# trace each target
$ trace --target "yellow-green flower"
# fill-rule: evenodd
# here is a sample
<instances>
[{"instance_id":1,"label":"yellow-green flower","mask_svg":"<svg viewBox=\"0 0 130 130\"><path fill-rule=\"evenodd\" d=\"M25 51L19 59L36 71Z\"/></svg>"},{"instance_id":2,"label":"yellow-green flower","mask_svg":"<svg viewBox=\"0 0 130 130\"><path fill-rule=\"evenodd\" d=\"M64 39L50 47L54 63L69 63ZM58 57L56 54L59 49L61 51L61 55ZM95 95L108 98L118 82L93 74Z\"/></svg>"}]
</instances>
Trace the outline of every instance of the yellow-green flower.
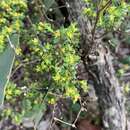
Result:
<instances>
[{"instance_id":1,"label":"yellow-green flower","mask_svg":"<svg viewBox=\"0 0 130 130\"><path fill-rule=\"evenodd\" d=\"M21 48L16 48L15 51L16 54L19 55L21 54Z\"/></svg>"},{"instance_id":2,"label":"yellow-green flower","mask_svg":"<svg viewBox=\"0 0 130 130\"><path fill-rule=\"evenodd\" d=\"M32 41L32 42L34 45L38 45L39 44L39 40L36 38L35 37Z\"/></svg>"},{"instance_id":3,"label":"yellow-green flower","mask_svg":"<svg viewBox=\"0 0 130 130\"><path fill-rule=\"evenodd\" d=\"M48 102L50 104L55 104L56 102L55 98L51 98Z\"/></svg>"},{"instance_id":4,"label":"yellow-green flower","mask_svg":"<svg viewBox=\"0 0 130 130\"><path fill-rule=\"evenodd\" d=\"M40 31L43 31L44 27L44 23L43 22L39 22L37 29Z\"/></svg>"},{"instance_id":5,"label":"yellow-green flower","mask_svg":"<svg viewBox=\"0 0 130 130\"><path fill-rule=\"evenodd\" d=\"M57 72L55 76L52 78L56 81L59 81L61 79L61 75Z\"/></svg>"},{"instance_id":6,"label":"yellow-green flower","mask_svg":"<svg viewBox=\"0 0 130 130\"><path fill-rule=\"evenodd\" d=\"M1 46L4 42L4 36L2 35L0 35L0 44Z\"/></svg>"},{"instance_id":7,"label":"yellow-green flower","mask_svg":"<svg viewBox=\"0 0 130 130\"><path fill-rule=\"evenodd\" d=\"M54 32L54 36L57 38L58 37L60 37L60 31L59 30Z\"/></svg>"}]
</instances>

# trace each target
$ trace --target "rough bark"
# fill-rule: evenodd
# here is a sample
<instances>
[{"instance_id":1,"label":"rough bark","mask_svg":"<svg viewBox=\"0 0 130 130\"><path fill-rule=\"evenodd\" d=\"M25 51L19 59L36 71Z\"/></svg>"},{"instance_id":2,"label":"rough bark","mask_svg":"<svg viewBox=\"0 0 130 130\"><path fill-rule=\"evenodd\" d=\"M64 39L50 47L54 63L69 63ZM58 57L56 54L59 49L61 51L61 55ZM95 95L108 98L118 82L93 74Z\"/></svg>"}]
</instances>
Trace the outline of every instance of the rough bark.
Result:
<instances>
[{"instance_id":1,"label":"rough bark","mask_svg":"<svg viewBox=\"0 0 130 130\"><path fill-rule=\"evenodd\" d=\"M103 46L101 39L97 40L98 39L92 39L92 37L90 31L94 27L90 23L87 17L83 15L82 11L85 7L85 3L81 0L66 0L68 6L69 4L68 9L70 13L70 18L78 23L79 29L81 33L81 49L83 50L83 54L82 59L85 66L87 72L89 76L89 80L91 80L94 86L97 95L100 108L102 116L102 121L104 130L126 130L126 124L125 107L125 103L123 94L121 86L118 80L115 75L114 69L112 63L112 58L110 54L110 52L108 48Z\"/></svg>"}]
</instances>

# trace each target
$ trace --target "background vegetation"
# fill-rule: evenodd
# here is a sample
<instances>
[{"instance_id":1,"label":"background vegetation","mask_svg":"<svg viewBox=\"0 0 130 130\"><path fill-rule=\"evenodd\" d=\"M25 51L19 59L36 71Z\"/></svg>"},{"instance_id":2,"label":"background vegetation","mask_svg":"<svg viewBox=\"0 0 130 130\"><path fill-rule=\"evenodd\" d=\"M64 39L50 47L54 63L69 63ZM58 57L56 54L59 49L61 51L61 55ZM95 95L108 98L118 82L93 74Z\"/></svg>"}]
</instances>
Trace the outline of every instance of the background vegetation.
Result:
<instances>
[{"instance_id":1,"label":"background vegetation","mask_svg":"<svg viewBox=\"0 0 130 130\"><path fill-rule=\"evenodd\" d=\"M81 102L89 91L91 85L83 77L81 73L79 76L80 69L79 65L81 64L81 51L79 42L81 37L77 24L70 21L65 3L63 1L62 5L54 0L2 0L0 3L0 94L1 112L0 117L1 121L8 120L10 125L14 125L22 129L20 125L22 124L24 119L28 118L34 122L34 128L37 128L40 121L45 114L49 106L53 106L62 100L69 106L71 112L73 113L72 120L68 119L65 111L59 120L63 120L72 123L77 114L82 109ZM114 63L117 75L121 83L123 83L125 92L129 93L129 79L130 47L129 30L130 26L129 23L130 7L128 2L112 0L110 2L106 0L102 1L85 0L86 8L83 10L82 15L87 15L94 27L91 34L95 36L96 30L105 30L105 34L102 35L102 39L105 45L108 45L114 57ZM100 124L100 117L94 117L94 123ZM85 116L86 112L84 107L84 109L80 116ZM97 8L100 14L96 14Z\"/></svg>"}]
</instances>

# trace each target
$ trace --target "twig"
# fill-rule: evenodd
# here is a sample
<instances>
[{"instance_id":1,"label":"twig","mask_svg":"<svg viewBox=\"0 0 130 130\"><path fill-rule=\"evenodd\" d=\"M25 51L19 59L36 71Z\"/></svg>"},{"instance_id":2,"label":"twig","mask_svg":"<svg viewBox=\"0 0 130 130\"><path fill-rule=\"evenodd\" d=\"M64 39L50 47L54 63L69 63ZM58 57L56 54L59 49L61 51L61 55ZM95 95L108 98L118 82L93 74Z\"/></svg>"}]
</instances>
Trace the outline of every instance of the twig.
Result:
<instances>
[{"instance_id":1,"label":"twig","mask_svg":"<svg viewBox=\"0 0 130 130\"><path fill-rule=\"evenodd\" d=\"M38 8L39 14L41 15L41 19L43 23L45 21L44 18L44 14L42 12L41 8L39 8L39 6L38 1L40 0L35 0L36 5Z\"/></svg>"},{"instance_id":2,"label":"twig","mask_svg":"<svg viewBox=\"0 0 130 130\"><path fill-rule=\"evenodd\" d=\"M48 94L61 98L67 98L62 96L64 95L55 94L57 93L48 92Z\"/></svg>"},{"instance_id":3,"label":"twig","mask_svg":"<svg viewBox=\"0 0 130 130\"><path fill-rule=\"evenodd\" d=\"M55 117L54 116L54 120L62 123L70 126L74 128L75 128L77 127L73 124L66 122Z\"/></svg>"},{"instance_id":4,"label":"twig","mask_svg":"<svg viewBox=\"0 0 130 130\"><path fill-rule=\"evenodd\" d=\"M122 77L125 77L130 76L130 72L126 73L124 73Z\"/></svg>"},{"instance_id":5,"label":"twig","mask_svg":"<svg viewBox=\"0 0 130 130\"><path fill-rule=\"evenodd\" d=\"M74 122L73 125L75 125L82 111L84 110L82 106L81 109L80 109Z\"/></svg>"},{"instance_id":6,"label":"twig","mask_svg":"<svg viewBox=\"0 0 130 130\"><path fill-rule=\"evenodd\" d=\"M53 10L63 8L68 6L65 5L61 5L63 6L57 6L59 7L50 8Z\"/></svg>"},{"instance_id":7,"label":"twig","mask_svg":"<svg viewBox=\"0 0 130 130\"><path fill-rule=\"evenodd\" d=\"M48 21L53 22L53 19L51 19L46 15L46 12L45 12L44 8L43 8L41 13L43 13L43 16L45 16L45 17ZM43 2L41 0L38 0L41 5L44 5ZM43 6L42 6L43 7Z\"/></svg>"},{"instance_id":8,"label":"twig","mask_svg":"<svg viewBox=\"0 0 130 130\"><path fill-rule=\"evenodd\" d=\"M100 12L106 8L111 4L111 0L107 0L109 1L99 10Z\"/></svg>"},{"instance_id":9,"label":"twig","mask_svg":"<svg viewBox=\"0 0 130 130\"><path fill-rule=\"evenodd\" d=\"M33 26L33 23L30 17L31 16L27 16L27 18L30 24L33 28L33 30L37 38L38 40L39 38L36 30ZM39 41L40 41L40 40L39 39Z\"/></svg>"},{"instance_id":10,"label":"twig","mask_svg":"<svg viewBox=\"0 0 130 130\"><path fill-rule=\"evenodd\" d=\"M15 74L17 70L26 65L32 64L37 62L41 60L38 59L37 59L24 63L22 63L15 68L15 71L14 69L11 75L11 77Z\"/></svg>"},{"instance_id":11,"label":"twig","mask_svg":"<svg viewBox=\"0 0 130 130\"><path fill-rule=\"evenodd\" d=\"M14 51L15 53L16 48L15 47L12 43L10 38L7 34L7 38L10 46Z\"/></svg>"},{"instance_id":12,"label":"twig","mask_svg":"<svg viewBox=\"0 0 130 130\"><path fill-rule=\"evenodd\" d=\"M52 126L52 124L55 124L55 122L53 123L54 118L55 114L56 103L55 105L54 103L54 108L52 114L52 118L50 122L51 122L49 128L49 130L51 130Z\"/></svg>"},{"instance_id":13,"label":"twig","mask_svg":"<svg viewBox=\"0 0 130 130\"><path fill-rule=\"evenodd\" d=\"M97 6L97 12L96 19L93 30L92 31L92 44L94 39L97 23L98 23L98 22L101 11L108 7L110 5L111 1L112 0L110 0L100 9L99 10Z\"/></svg>"}]
</instances>

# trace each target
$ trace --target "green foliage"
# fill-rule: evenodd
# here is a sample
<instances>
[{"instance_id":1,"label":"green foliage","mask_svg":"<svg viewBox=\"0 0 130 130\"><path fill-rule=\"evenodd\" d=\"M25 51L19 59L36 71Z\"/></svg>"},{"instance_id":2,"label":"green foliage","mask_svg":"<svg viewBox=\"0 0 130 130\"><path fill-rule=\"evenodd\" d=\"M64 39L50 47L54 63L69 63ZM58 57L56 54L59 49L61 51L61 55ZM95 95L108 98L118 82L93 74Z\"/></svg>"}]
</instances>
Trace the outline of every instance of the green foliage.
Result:
<instances>
[{"instance_id":1,"label":"green foliage","mask_svg":"<svg viewBox=\"0 0 130 130\"><path fill-rule=\"evenodd\" d=\"M75 76L76 72L75 69L76 65L79 61L79 56L77 56L74 48L77 46L73 39L74 39L74 34L77 29L76 29L74 24L72 24L69 28L65 29L66 28L60 28L62 29L58 30L55 31L48 27L46 29L48 33L52 33L52 41L49 42L51 43L45 43L44 47L39 46L38 42L39 40L35 38L31 43L31 45L33 45L34 50L33 52L37 53L37 51L40 51L42 53L39 53L40 59L42 60L41 64L37 65L36 67L36 71L42 71L50 72L52 77L53 82L52 86L55 86L50 89L58 93L61 92L59 93L66 91L65 93L66 96L70 96L76 100L77 100L78 96L78 95L75 94L78 93L76 88L75 88L78 84L78 83ZM74 40L78 43L77 39ZM55 87L56 89L57 90L53 90ZM60 42L61 40L62 38L62 43ZM78 39L78 36L77 37Z\"/></svg>"},{"instance_id":2,"label":"green foliage","mask_svg":"<svg viewBox=\"0 0 130 130\"><path fill-rule=\"evenodd\" d=\"M9 82L7 86L5 98L5 103L8 102L12 105L4 109L1 115L3 117L11 117L13 123L18 124L19 124L26 118L30 119L31 120L37 125L40 120L42 116L42 113L46 110L46 106L43 102L43 96L40 92L40 94L33 91L31 91L27 92L26 87L19 87L15 84L11 82Z\"/></svg>"},{"instance_id":3,"label":"green foliage","mask_svg":"<svg viewBox=\"0 0 130 130\"><path fill-rule=\"evenodd\" d=\"M93 0L85 0L86 4L87 2L87 7L88 8L84 9L84 14L88 14L87 15L92 21L96 19L98 19L98 23L97 24L99 28L103 28L109 30L113 29L117 29L121 24L124 20L124 19L128 12L130 8L129 4L128 4L125 2L121 0L115 1L116 0L111 1L113 2L105 0L101 1L100 0L96 2L93 2Z\"/></svg>"},{"instance_id":4,"label":"green foliage","mask_svg":"<svg viewBox=\"0 0 130 130\"><path fill-rule=\"evenodd\" d=\"M26 1L24 0L12 0L14 1L10 0L1 0L0 5L0 13L1 11L0 16L0 52L4 52L3 51L6 45L5 44L7 40L7 36L20 31L20 26L21 28L22 24L21 20L23 20L25 11L26 11L27 7Z\"/></svg>"},{"instance_id":5,"label":"green foliage","mask_svg":"<svg viewBox=\"0 0 130 130\"><path fill-rule=\"evenodd\" d=\"M50 1L44 0L45 12L41 9L42 5L36 5L40 3L33 1L27 3L25 0L3 0L0 4L0 9L2 13L0 15L0 52L2 52L0 56L1 63L0 64L0 69L4 71L0 75L0 83L3 82L0 93L3 97L4 86L7 81L6 77L10 73L7 73L11 71L13 62L14 52L18 54L17 59L14 65L14 70L21 67L23 70L22 77L20 80L16 80L12 75L12 79L17 83L10 82L6 89L5 104L9 102L10 106L3 110L2 117L11 117L12 121L19 124L26 117L32 119L35 123L36 126L41 118L42 112L45 111L48 104L54 104L61 98L70 98L75 105L72 105L72 109L79 109L76 103L80 97L80 93L79 90L82 89L86 92L88 91L88 86L85 80L79 81L76 77L76 69L77 65L80 61L80 57L78 53L80 35L76 23L72 23L71 25L66 28L62 26L59 28L53 24L43 20L46 11L52 6L54 1ZM109 8L104 8L104 5L108 2L105 0L98 4L99 8L103 8L100 13L98 23L97 22L98 28L102 28L106 29L117 28L121 23L129 8L129 6L124 2L120 2L119 6L114 1L110 4ZM85 0L87 3L87 7L84 11L92 22L96 19L97 15L97 3L95 3L91 0ZM9 46L7 37L10 37L13 44L15 44L13 38L15 32L20 34L19 40L21 48L15 46L13 49ZM9 58L8 64L4 61ZM27 8L33 5L34 8ZM25 15L28 9L28 16ZM118 72L122 74L122 71Z\"/></svg>"},{"instance_id":6,"label":"green foliage","mask_svg":"<svg viewBox=\"0 0 130 130\"><path fill-rule=\"evenodd\" d=\"M0 5L0 41L0 61L3 61L1 62L0 63L0 71L1 69L0 78L0 104L2 104L4 96L4 92L6 85L8 82L15 56L14 47L17 48L19 42L18 43L19 36L14 34L14 33L18 33L20 30L21 25L22 27L22 21L24 17L24 14L27 8L26 1L24 0L18 1L20 0L1 0ZM17 49L16 50L16 54L17 53Z\"/></svg>"},{"instance_id":7,"label":"green foliage","mask_svg":"<svg viewBox=\"0 0 130 130\"><path fill-rule=\"evenodd\" d=\"M76 53L76 49L78 45L79 34L75 24L73 24L67 28L62 27L59 29L53 29L53 28L50 24L46 23L39 22L39 23L35 25L35 32L41 36L37 37L33 32L31 35L29 33L29 39L25 39L30 41L28 41L28 43L32 52L32 54L29 58L33 57L37 57L40 61L33 69L34 73L49 73L51 76L51 85L48 86L48 91L54 93L58 95L62 95L64 97L70 97L72 98L74 102L78 100L79 96L77 89L79 86L83 86L83 80L82 82L77 80L76 77L76 65L79 63L80 59L78 55ZM44 83L42 80L42 85L40 86L45 86L49 84L50 81L45 81L43 77ZM52 96L49 102L55 102L53 101L57 99ZM48 33L50 38L46 38ZM87 84L86 86L84 81L84 85L87 89ZM41 42L45 39L44 43ZM28 37L28 34L26 34L26 37ZM44 39L39 39L42 38Z\"/></svg>"},{"instance_id":8,"label":"green foliage","mask_svg":"<svg viewBox=\"0 0 130 130\"><path fill-rule=\"evenodd\" d=\"M13 33L20 32L20 37L19 41L21 45L19 46L27 46L30 53L24 54L23 50L15 46L12 50L14 56L14 52L18 54L18 60L15 61L14 68L18 68L21 64L25 64L23 71L24 71L23 78L24 79L20 80L15 84L11 82L7 85L5 99L5 104L9 102L10 106L3 110L2 117L11 117L13 122L19 124L26 117L34 121L35 125L37 125L41 118L41 113L45 111L47 104L54 104L61 98L71 98L73 103L74 103L81 97L78 90L81 86L85 90L87 90L87 86L86 81L78 81L76 78L76 65L80 62L80 58L77 51L78 47L79 39L80 35L75 23L71 24L68 28L60 27L62 28L57 28L51 24L47 22L42 22L40 19L36 18L40 15L36 12L37 17L30 16L30 17L24 19L27 6L25 1L9 1L2 1L10 10L9 14L6 13L6 7L4 11L3 9L3 14L7 15L6 19L7 23L0 25L2 28L1 32L3 37L3 43L1 46L5 45L4 47L5 51L1 55L5 53L8 46L6 48L7 42L7 37L12 37ZM23 18L24 20L29 20L30 24L28 28L25 24L28 24L23 22ZM2 27L8 27L8 31L3 34L4 28ZM20 23L20 25L16 27L16 23ZM13 21L10 24L9 21ZM4 93L1 91L2 95ZM2 16L2 18L6 16Z\"/></svg>"},{"instance_id":9,"label":"green foliage","mask_svg":"<svg viewBox=\"0 0 130 130\"><path fill-rule=\"evenodd\" d=\"M12 105L17 104L15 103L19 100L16 98L19 98L21 96L22 92L19 88L17 88L16 84L14 84L10 82L9 82L7 86L5 98L6 100L6 102L10 102ZM2 114L1 115L2 117L6 117L11 116L11 117L13 120L13 122L20 123L23 112L22 114L18 113L19 109L18 111L19 108L15 108L14 106L14 108L10 107L8 108L3 110Z\"/></svg>"},{"instance_id":10,"label":"green foliage","mask_svg":"<svg viewBox=\"0 0 130 130\"><path fill-rule=\"evenodd\" d=\"M129 83L125 83L127 84L124 84L124 92L127 94L129 94L130 90L130 84Z\"/></svg>"},{"instance_id":11,"label":"green foliage","mask_svg":"<svg viewBox=\"0 0 130 130\"><path fill-rule=\"evenodd\" d=\"M6 97L5 95L6 101L11 101L9 102L15 103L17 99L16 98L20 96L22 94L22 90L21 92L20 88L17 88L16 84L15 84L11 82L10 83L9 81L8 86L6 90Z\"/></svg>"}]
</instances>

